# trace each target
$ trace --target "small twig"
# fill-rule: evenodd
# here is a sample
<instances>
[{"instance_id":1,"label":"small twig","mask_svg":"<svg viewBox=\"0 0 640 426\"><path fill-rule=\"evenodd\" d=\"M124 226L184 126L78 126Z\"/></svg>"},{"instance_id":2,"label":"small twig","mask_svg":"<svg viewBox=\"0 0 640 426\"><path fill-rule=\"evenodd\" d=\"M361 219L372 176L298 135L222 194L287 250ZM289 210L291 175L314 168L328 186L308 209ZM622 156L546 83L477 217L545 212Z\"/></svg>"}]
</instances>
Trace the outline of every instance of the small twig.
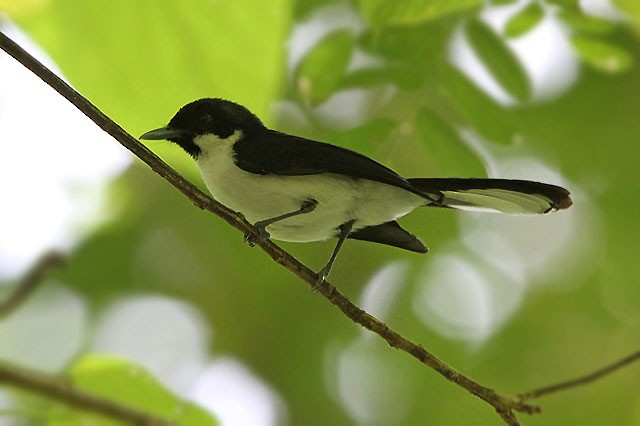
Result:
<instances>
[{"instance_id":1,"label":"small twig","mask_svg":"<svg viewBox=\"0 0 640 426\"><path fill-rule=\"evenodd\" d=\"M47 272L54 268L64 265L65 261L65 256L60 253L54 252L50 252L41 257L32 267L18 284L16 288L4 300L0 301L0 319L10 314L15 309L39 286Z\"/></svg>"},{"instance_id":2,"label":"small twig","mask_svg":"<svg viewBox=\"0 0 640 426\"><path fill-rule=\"evenodd\" d=\"M89 393L75 388L63 380L54 378L47 375L11 365L0 361L0 383L6 383L22 390L28 391L60 402L80 410L88 411L98 414L136 426L169 426L173 424L168 420L159 418L138 410Z\"/></svg>"},{"instance_id":3,"label":"small twig","mask_svg":"<svg viewBox=\"0 0 640 426\"><path fill-rule=\"evenodd\" d=\"M537 398L550 394L562 391L579 386L591 383L618 370L635 362L640 360L640 350L609 365L588 374L578 377L574 379L546 386L523 393L518 394L521 401Z\"/></svg>"},{"instance_id":4,"label":"small twig","mask_svg":"<svg viewBox=\"0 0 640 426\"><path fill-rule=\"evenodd\" d=\"M508 426L520 426L520 424L513 411L509 410L500 410L496 410L500 416Z\"/></svg>"},{"instance_id":5,"label":"small twig","mask_svg":"<svg viewBox=\"0 0 640 426\"><path fill-rule=\"evenodd\" d=\"M5 363L0 360L0 383L11 385L17 388L45 396L76 408L97 413L115 419L125 421L131 425L142 426L169 426L170 422L139 411L76 389L66 382L49 376ZM32 267L5 301L0 302L0 318L9 314L21 304L40 284L51 269L65 264L66 258L62 253L50 252L42 257Z\"/></svg>"}]
</instances>

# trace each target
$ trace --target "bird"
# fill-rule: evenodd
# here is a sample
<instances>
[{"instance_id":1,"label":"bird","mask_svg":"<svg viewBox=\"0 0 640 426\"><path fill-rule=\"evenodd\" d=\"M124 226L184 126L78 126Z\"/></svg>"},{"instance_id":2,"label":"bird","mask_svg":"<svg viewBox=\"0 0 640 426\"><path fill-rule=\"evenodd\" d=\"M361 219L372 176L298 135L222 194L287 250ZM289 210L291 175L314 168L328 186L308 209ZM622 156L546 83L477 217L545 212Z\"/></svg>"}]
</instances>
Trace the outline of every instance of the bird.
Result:
<instances>
[{"instance_id":1,"label":"bird","mask_svg":"<svg viewBox=\"0 0 640 426\"><path fill-rule=\"evenodd\" d=\"M420 207L431 207L498 212L512 214L542 214L569 208L572 204L569 190L559 186L527 180L484 178L406 178L380 163L364 155L345 148L270 129L255 115L242 105L220 98L203 98L185 105L172 117L167 125L140 135L141 140L167 140L178 145L195 160L207 188L215 200L240 213L256 227L257 234L245 234L245 241L251 245L271 239L294 242L315 242L337 237L337 242L327 262L318 272L314 290L325 282L346 239L360 240L387 245L418 253L427 253L429 249L421 239L401 227L397 220Z\"/></svg>"}]
</instances>

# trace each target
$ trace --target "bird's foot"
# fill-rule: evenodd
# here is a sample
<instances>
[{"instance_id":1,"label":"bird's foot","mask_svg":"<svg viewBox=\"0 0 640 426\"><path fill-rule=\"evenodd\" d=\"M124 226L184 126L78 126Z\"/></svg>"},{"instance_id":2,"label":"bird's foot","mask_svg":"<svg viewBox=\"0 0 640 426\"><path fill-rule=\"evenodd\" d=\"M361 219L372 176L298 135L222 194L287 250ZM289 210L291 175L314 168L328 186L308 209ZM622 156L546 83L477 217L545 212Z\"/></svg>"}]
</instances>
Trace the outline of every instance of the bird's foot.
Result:
<instances>
[{"instance_id":1,"label":"bird's foot","mask_svg":"<svg viewBox=\"0 0 640 426\"><path fill-rule=\"evenodd\" d=\"M246 233L244 236L244 240L250 247L254 247L257 244L267 241L270 237L270 233L266 230L266 226L259 222L254 225L258 232L258 236L251 233Z\"/></svg>"},{"instance_id":2,"label":"bird's foot","mask_svg":"<svg viewBox=\"0 0 640 426\"><path fill-rule=\"evenodd\" d=\"M311 292L313 293L317 292L320 288L325 282L328 276L329 272L329 268L328 269L327 266L324 267L318 271L318 277L316 281L311 288Z\"/></svg>"}]
</instances>

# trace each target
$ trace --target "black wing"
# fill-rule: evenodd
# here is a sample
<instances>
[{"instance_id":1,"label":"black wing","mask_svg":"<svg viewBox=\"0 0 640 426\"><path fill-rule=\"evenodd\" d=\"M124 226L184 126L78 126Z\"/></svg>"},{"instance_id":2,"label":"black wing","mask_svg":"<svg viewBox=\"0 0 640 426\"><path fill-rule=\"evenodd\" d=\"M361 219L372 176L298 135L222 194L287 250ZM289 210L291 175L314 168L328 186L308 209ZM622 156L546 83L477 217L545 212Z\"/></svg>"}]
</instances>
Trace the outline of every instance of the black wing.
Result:
<instances>
[{"instance_id":1,"label":"black wing","mask_svg":"<svg viewBox=\"0 0 640 426\"><path fill-rule=\"evenodd\" d=\"M395 221L390 221L383 224L364 228L349 234L348 238L352 239L363 240L392 246L419 253L428 253L428 248L419 238L405 230Z\"/></svg>"},{"instance_id":2,"label":"black wing","mask_svg":"<svg viewBox=\"0 0 640 426\"><path fill-rule=\"evenodd\" d=\"M433 201L440 196L438 191L429 194L425 193L426 188L416 189L405 179L387 167L361 154L344 148L299 137L271 130L265 131L245 137L234 144L234 150L236 154L236 164L243 170L257 174L296 175L309 175L327 173L333 173L371 180L395 186L411 192Z\"/></svg>"}]
</instances>

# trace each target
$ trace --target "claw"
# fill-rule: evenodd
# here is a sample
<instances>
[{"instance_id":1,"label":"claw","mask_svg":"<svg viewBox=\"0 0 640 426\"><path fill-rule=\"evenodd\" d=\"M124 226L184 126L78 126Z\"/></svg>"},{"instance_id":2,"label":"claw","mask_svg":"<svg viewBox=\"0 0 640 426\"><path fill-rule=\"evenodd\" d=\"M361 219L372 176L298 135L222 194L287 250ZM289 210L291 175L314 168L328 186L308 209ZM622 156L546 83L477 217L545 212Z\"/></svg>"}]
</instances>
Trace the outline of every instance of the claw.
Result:
<instances>
[{"instance_id":1,"label":"claw","mask_svg":"<svg viewBox=\"0 0 640 426\"><path fill-rule=\"evenodd\" d=\"M257 228L258 232L257 236L248 232L244 236L244 242L248 244L250 247L254 247L255 245L266 241L270 238L270 233L264 228L266 227L259 224L253 225Z\"/></svg>"},{"instance_id":2,"label":"claw","mask_svg":"<svg viewBox=\"0 0 640 426\"><path fill-rule=\"evenodd\" d=\"M250 246L250 247L254 247L256 243L256 238L250 233L246 233L244 236L244 242Z\"/></svg>"},{"instance_id":3,"label":"claw","mask_svg":"<svg viewBox=\"0 0 640 426\"><path fill-rule=\"evenodd\" d=\"M318 278L311 288L311 292L313 293L317 292L320 288L325 282L329 272L328 268L326 266L319 270L318 272Z\"/></svg>"}]
</instances>

